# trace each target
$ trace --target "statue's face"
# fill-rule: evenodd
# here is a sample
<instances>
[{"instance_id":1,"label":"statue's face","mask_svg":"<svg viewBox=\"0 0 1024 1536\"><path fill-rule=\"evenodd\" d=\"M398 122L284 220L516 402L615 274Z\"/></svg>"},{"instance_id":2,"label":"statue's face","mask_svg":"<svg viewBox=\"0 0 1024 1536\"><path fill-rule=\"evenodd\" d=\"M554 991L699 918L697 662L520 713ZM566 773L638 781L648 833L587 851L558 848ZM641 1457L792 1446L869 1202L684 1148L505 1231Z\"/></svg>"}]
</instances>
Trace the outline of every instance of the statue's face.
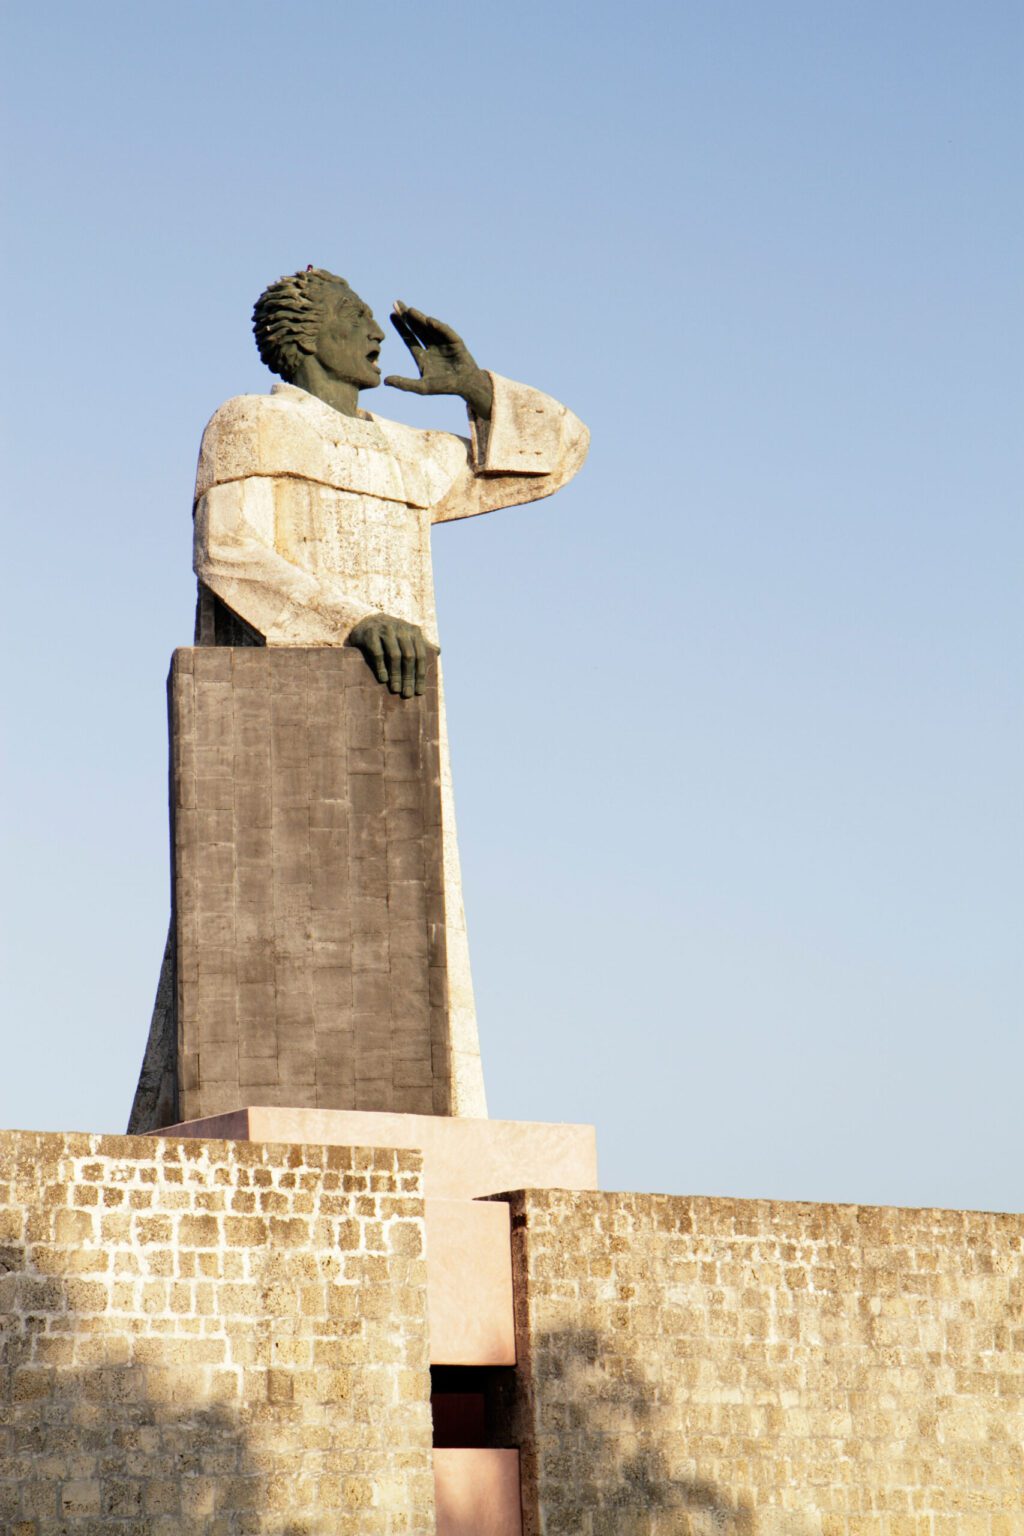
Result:
<instances>
[{"instance_id":1,"label":"statue's face","mask_svg":"<svg viewBox=\"0 0 1024 1536\"><path fill-rule=\"evenodd\" d=\"M355 385L359 389L376 387L380 381L380 370L377 362L384 334L377 324L369 307L357 298L355 303L331 296L321 322L317 343L316 356L321 365L330 376Z\"/></svg>"}]
</instances>

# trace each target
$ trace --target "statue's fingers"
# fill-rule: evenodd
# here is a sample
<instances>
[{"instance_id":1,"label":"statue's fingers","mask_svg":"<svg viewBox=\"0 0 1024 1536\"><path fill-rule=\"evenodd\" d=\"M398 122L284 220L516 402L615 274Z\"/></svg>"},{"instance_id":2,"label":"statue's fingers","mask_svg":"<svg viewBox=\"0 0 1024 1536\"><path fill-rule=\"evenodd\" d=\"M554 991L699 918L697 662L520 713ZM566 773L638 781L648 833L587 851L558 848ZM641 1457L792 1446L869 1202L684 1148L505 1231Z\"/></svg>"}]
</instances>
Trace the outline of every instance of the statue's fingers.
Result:
<instances>
[{"instance_id":1,"label":"statue's fingers","mask_svg":"<svg viewBox=\"0 0 1024 1536\"><path fill-rule=\"evenodd\" d=\"M388 675L387 680L391 692L397 694L401 692L402 686L402 652L393 628L389 628L384 635L383 644L387 658L388 668Z\"/></svg>"},{"instance_id":2,"label":"statue's fingers","mask_svg":"<svg viewBox=\"0 0 1024 1536\"><path fill-rule=\"evenodd\" d=\"M414 693L416 676L416 654L412 635L407 629L399 632L399 644L402 655L402 697L407 699L412 697Z\"/></svg>"},{"instance_id":3,"label":"statue's fingers","mask_svg":"<svg viewBox=\"0 0 1024 1536\"><path fill-rule=\"evenodd\" d=\"M415 695L420 696L425 693L427 660L428 653L426 644L421 631L417 630L415 637Z\"/></svg>"},{"instance_id":4,"label":"statue's fingers","mask_svg":"<svg viewBox=\"0 0 1024 1536\"><path fill-rule=\"evenodd\" d=\"M402 313L403 322L408 326L419 336L426 327L426 317L424 313L413 307L405 306Z\"/></svg>"},{"instance_id":5,"label":"statue's fingers","mask_svg":"<svg viewBox=\"0 0 1024 1536\"><path fill-rule=\"evenodd\" d=\"M438 337L448 343L457 346L463 346L462 337L448 324L432 316L424 316L425 322Z\"/></svg>"},{"instance_id":6,"label":"statue's fingers","mask_svg":"<svg viewBox=\"0 0 1024 1536\"><path fill-rule=\"evenodd\" d=\"M422 312L416 309L407 308L403 313L402 319L414 332L417 338L423 346L431 346L448 340L447 328L439 326L438 322L432 320Z\"/></svg>"},{"instance_id":7,"label":"statue's fingers","mask_svg":"<svg viewBox=\"0 0 1024 1536\"><path fill-rule=\"evenodd\" d=\"M400 313L397 310L390 315L391 322L400 337L415 357L416 351L419 350L416 336L406 319L404 312Z\"/></svg>"},{"instance_id":8,"label":"statue's fingers","mask_svg":"<svg viewBox=\"0 0 1024 1536\"><path fill-rule=\"evenodd\" d=\"M363 651L370 663L379 683L386 684L389 676L379 633L373 630L367 637L363 644Z\"/></svg>"},{"instance_id":9,"label":"statue's fingers","mask_svg":"<svg viewBox=\"0 0 1024 1536\"><path fill-rule=\"evenodd\" d=\"M387 376L384 380L384 384L397 389L422 395L431 393L423 379L414 379L398 376Z\"/></svg>"}]
</instances>

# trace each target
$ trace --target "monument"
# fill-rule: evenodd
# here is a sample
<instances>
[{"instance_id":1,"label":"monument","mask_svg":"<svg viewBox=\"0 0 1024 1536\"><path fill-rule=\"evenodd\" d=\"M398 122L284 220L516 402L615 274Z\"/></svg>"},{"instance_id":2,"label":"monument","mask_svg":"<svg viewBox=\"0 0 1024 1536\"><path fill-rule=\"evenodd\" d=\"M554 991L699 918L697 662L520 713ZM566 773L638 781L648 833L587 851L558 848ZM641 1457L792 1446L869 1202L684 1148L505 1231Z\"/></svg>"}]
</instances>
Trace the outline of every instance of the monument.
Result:
<instances>
[{"instance_id":1,"label":"monument","mask_svg":"<svg viewBox=\"0 0 1024 1536\"><path fill-rule=\"evenodd\" d=\"M486 1119L460 885L429 549L431 525L549 495L576 473L587 451L586 429L550 397L480 369L451 327L399 303L391 320L417 363L418 377L386 380L399 390L461 395L469 410L469 437L416 430L360 411L359 394L377 383L382 330L343 280L313 267L271 285L255 306L257 344L284 383L220 407L204 434L195 493L195 563L199 584L195 645L175 652L170 674L172 922L130 1133L0 1131L0 1536L1024 1536L1024 1221L1016 1215L599 1191L593 1128Z\"/></svg>"},{"instance_id":2,"label":"monument","mask_svg":"<svg viewBox=\"0 0 1024 1536\"><path fill-rule=\"evenodd\" d=\"M138 1132L255 1102L299 1106L486 1116L460 876L431 563L431 526L550 496L578 471L587 453L588 432L571 412L547 395L481 369L451 326L397 302L390 319L419 369L417 377L388 377L385 384L414 394L460 396L468 407L469 437L412 428L360 410L359 393L379 385L382 332L369 308L340 277L312 266L268 286L254 308L254 330L262 359L281 379L268 396L239 396L218 409L203 435L195 491L196 647L176 655L171 675L173 916L151 1033L129 1129ZM338 653L344 646L362 655L369 669Z\"/></svg>"}]
</instances>

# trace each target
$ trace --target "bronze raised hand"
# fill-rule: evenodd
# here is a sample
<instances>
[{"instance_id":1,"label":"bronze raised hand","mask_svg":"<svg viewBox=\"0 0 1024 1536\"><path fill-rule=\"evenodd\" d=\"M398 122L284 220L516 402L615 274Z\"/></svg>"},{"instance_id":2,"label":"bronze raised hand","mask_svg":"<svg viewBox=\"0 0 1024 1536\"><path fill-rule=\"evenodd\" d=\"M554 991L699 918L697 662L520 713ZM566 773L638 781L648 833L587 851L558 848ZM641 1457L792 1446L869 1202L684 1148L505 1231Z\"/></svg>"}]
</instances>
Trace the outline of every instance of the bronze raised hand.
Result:
<instances>
[{"instance_id":1,"label":"bronze raised hand","mask_svg":"<svg viewBox=\"0 0 1024 1536\"><path fill-rule=\"evenodd\" d=\"M448 324L397 301L389 319L408 348L419 372L419 378L388 376L384 381L385 385L420 395L452 394L461 396L476 416L489 421L493 399L493 386L489 375L479 368L462 339Z\"/></svg>"}]
</instances>

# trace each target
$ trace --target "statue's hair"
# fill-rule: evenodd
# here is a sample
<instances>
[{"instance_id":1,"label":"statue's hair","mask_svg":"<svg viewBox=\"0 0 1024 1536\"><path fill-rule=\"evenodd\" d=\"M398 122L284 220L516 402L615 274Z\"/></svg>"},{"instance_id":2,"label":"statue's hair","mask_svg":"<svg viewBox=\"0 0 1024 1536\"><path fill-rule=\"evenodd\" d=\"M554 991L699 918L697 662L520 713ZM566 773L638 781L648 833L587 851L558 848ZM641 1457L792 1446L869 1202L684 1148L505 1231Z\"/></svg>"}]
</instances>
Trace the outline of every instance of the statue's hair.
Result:
<instances>
[{"instance_id":1,"label":"statue's hair","mask_svg":"<svg viewBox=\"0 0 1024 1536\"><path fill-rule=\"evenodd\" d=\"M328 292L345 297L354 305L360 302L345 280L323 269L311 267L280 279L267 287L256 302L253 312L253 328L260 357L267 367L287 381L293 380L304 354L315 350Z\"/></svg>"}]
</instances>

